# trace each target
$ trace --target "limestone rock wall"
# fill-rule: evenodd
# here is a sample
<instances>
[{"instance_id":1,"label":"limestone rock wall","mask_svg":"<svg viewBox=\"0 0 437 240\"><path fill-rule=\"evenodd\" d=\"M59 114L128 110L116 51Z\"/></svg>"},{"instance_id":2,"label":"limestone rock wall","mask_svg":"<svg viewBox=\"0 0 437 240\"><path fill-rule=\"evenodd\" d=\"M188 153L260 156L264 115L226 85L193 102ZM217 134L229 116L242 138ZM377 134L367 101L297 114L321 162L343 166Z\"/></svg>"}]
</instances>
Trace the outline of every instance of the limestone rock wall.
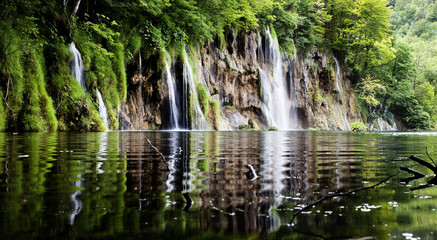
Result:
<instances>
[{"instance_id":1,"label":"limestone rock wall","mask_svg":"<svg viewBox=\"0 0 437 240\"><path fill-rule=\"evenodd\" d=\"M261 97L262 88L260 83L259 68L263 60L262 51L258 46L260 41L259 36L256 32L240 32L236 35L228 34L225 47L221 49L217 43L208 43L190 53L196 57L195 69L196 81L206 87L211 98L220 101L220 119L217 124L211 124L209 129L225 130L255 128L266 129L270 127L263 110L263 101ZM346 76L343 64L335 61L332 53L314 52L305 56L298 54L294 57L290 58L283 57L283 73L287 82L288 94L294 97L298 128L303 129L309 128L343 130L348 130L351 122L360 120L361 116L356 107L356 97ZM159 57L156 53L146 59L140 75L135 61L130 68L130 76L127 102L122 103L119 115L121 130L139 130L164 129L169 118L168 103L168 92L162 72L159 68ZM183 89L181 65L184 61L176 57L173 67L179 88ZM182 96L178 96L182 102Z\"/></svg>"}]
</instances>

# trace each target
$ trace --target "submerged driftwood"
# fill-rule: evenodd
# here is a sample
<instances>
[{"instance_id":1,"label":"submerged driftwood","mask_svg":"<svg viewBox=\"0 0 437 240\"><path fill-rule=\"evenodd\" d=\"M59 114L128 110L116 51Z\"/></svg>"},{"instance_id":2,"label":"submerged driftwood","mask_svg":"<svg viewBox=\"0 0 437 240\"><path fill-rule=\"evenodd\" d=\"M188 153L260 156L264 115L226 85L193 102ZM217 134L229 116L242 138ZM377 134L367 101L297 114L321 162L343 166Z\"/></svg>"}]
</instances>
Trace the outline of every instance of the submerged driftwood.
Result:
<instances>
[{"instance_id":1,"label":"submerged driftwood","mask_svg":"<svg viewBox=\"0 0 437 240\"><path fill-rule=\"evenodd\" d=\"M410 155L410 159L431 170L437 175L437 166L433 159L429 156L428 151L428 149L426 149L426 153L432 162L432 163L429 162L421 158L414 155ZM408 178L400 180L406 184L407 184L412 181L426 177L427 175L417 171L401 165L400 169L409 173L413 174L415 176ZM428 184L413 188L411 188L412 191L425 188L432 186L434 186L437 182L437 177L432 177L428 182Z\"/></svg>"}]
</instances>

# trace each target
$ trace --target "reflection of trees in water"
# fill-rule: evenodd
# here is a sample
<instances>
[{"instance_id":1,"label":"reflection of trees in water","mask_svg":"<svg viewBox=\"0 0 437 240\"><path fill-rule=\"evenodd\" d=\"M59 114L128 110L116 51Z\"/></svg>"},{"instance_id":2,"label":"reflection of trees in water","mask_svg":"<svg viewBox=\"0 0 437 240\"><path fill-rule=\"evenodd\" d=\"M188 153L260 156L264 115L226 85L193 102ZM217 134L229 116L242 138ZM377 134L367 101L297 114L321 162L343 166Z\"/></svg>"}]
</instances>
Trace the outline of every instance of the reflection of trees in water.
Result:
<instances>
[{"instance_id":1,"label":"reflection of trees in water","mask_svg":"<svg viewBox=\"0 0 437 240\"><path fill-rule=\"evenodd\" d=\"M199 219L206 219L206 228L219 229L223 228L253 232L278 228L282 224L279 218L269 210L281 204L288 203L300 204L310 202L329 192L352 187L353 183L354 155L342 154L353 151L348 146L353 146L346 136L338 136L331 139L321 135L296 132L241 132L237 133L191 132L187 133L175 132L161 132L157 133L123 133L122 150L126 155L128 166L127 189L140 192L140 198L156 199L161 193L177 193L188 192L195 202L191 211L207 215ZM170 173L165 172L160 155L147 144L145 137L149 139L167 158L171 171ZM259 177L253 182L246 178L247 164L252 165ZM183 202L183 197L173 197L178 201Z\"/></svg>"}]
</instances>

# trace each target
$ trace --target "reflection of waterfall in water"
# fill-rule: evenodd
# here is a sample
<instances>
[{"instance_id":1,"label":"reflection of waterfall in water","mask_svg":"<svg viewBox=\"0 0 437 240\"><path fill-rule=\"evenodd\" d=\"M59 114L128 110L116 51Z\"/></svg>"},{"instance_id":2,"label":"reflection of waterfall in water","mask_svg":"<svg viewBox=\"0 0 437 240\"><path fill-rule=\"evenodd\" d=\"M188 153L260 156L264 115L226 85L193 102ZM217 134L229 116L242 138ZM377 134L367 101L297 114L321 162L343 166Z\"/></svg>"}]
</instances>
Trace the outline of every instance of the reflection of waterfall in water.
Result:
<instances>
[{"instance_id":1,"label":"reflection of waterfall in water","mask_svg":"<svg viewBox=\"0 0 437 240\"><path fill-rule=\"evenodd\" d=\"M165 54L165 79L168 87L169 109L170 117L169 115L170 121L169 129L176 129L174 130L180 129L179 122L179 112L181 108L179 100L179 94L177 88L176 80L172 71L169 63L170 61L170 57L168 53L167 53L164 48Z\"/></svg>"},{"instance_id":2,"label":"reflection of waterfall in water","mask_svg":"<svg viewBox=\"0 0 437 240\"><path fill-rule=\"evenodd\" d=\"M84 67L81 55L80 53L73 42L70 44L69 51L73 54L72 69L72 75L82 87L84 90L86 89L84 71Z\"/></svg>"},{"instance_id":3,"label":"reflection of waterfall in water","mask_svg":"<svg viewBox=\"0 0 437 240\"><path fill-rule=\"evenodd\" d=\"M99 134L99 151L97 155L97 164L96 171L97 169L97 174L102 174L105 172L102 168L103 163L106 159L104 156L108 154L107 152L108 148L108 134L107 132L103 132Z\"/></svg>"},{"instance_id":4,"label":"reflection of waterfall in water","mask_svg":"<svg viewBox=\"0 0 437 240\"><path fill-rule=\"evenodd\" d=\"M70 225L74 225L74 222L76 217L81 211L83 207L83 205L82 201L78 198L82 193L82 189L84 188L83 175L84 174L78 174L77 177L79 180L74 182L74 188L78 189L80 190L75 191L70 197L73 207L73 212L69 215Z\"/></svg>"},{"instance_id":5,"label":"reflection of waterfall in water","mask_svg":"<svg viewBox=\"0 0 437 240\"><path fill-rule=\"evenodd\" d=\"M284 64L282 60L282 56L280 52L277 38L271 35L269 28L267 28L265 32L266 36L265 45L265 52L260 56L260 60L263 61L260 67L258 68L262 91L263 111L269 123L269 125L274 126L280 129L293 129L297 128L297 120L291 115L293 104L287 92L287 85L283 70ZM261 36L258 33L258 44L262 44ZM264 46L258 45L258 54L260 54L260 49Z\"/></svg>"},{"instance_id":6,"label":"reflection of waterfall in water","mask_svg":"<svg viewBox=\"0 0 437 240\"><path fill-rule=\"evenodd\" d=\"M104 124L106 128L107 130L109 126L109 123L107 109L104 103L103 98L99 90L97 90L97 95L99 106L99 114L102 119Z\"/></svg>"},{"instance_id":7,"label":"reflection of waterfall in water","mask_svg":"<svg viewBox=\"0 0 437 240\"><path fill-rule=\"evenodd\" d=\"M170 169L170 173L168 175L168 179L166 180L167 192L182 191L183 189L182 185L183 180L186 170L186 164L185 159L180 157L183 153L182 148L180 144L181 138L181 132L169 132L170 136L168 139L168 148L166 148L167 153L163 155L165 155Z\"/></svg>"},{"instance_id":8,"label":"reflection of waterfall in water","mask_svg":"<svg viewBox=\"0 0 437 240\"><path fill-rule=\"evenodd\" d=\"M345 100L346 102L346 99L344 99L344 95L340 82L339 84L341 77L341 70L339 61L334 57L334 58L336 65L336 76L335 80L336 90L338 94L338 99L341 103L341 105L337 104L338 112L340 113L340 117L343 123L343 126L347 129L345 130L350 130L350 124L347 116L347 112L346 107L344 103Z\"/></svg>"},{"instance_id":9,"label":"reflection of waterfall in water","mask_svg":"<svg viewBox=\"0 0 437 240\"><path fill-rule=\"evenodd\" d=\"M260 173L260 185L259 194L264 197L275 200L269 203L274 206L269 206L270 208L278 205L282 203L284 199L283 193L286 189L286 184L283 183L287 178L286 174L287 169L286 164L290 164L289 157L285 155L288 150L286 132L265 132L263 135L263 148L261 166L262 171ZM278 217L273 216L273 212L271 212L269 221L271 229L275 229L281 225L280 221Z\"/></svg>"},{"instance_id":10,"label":"reflection of waterfall in water","mask_svg":"<svg viewBox=\"0 0 437 240\"><path fill-rule=\"evenodd\" d=\"M193 74L192 68L189 62L187 53L184 50L184 61L183 72L184 86L187 86L188 94L186 101L191 106L187 108L193 113L191 120L191 128L194 129L204 130L207 129L207 122L203 113L200 106L198 98L197 87ZM189 117L186 118L189 119Z\"/></svg>"}]
</instances>

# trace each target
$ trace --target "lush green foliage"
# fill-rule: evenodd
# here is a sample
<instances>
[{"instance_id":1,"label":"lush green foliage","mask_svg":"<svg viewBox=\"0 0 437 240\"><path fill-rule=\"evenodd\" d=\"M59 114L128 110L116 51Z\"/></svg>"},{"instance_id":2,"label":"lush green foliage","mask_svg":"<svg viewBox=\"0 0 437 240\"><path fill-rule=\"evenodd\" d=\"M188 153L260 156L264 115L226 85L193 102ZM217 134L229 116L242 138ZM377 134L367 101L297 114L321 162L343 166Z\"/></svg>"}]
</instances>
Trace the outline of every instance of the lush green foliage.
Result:
<instances>
[{"instance_id":1,"label":"lush green foliage","mask_svg":"<svg viewBox=\"0 0 437 240\"><path fill-rule=\"evenodd\" d=\"M365 127L364 123L360 122L353 122L351 125L351 130L357 132L362 132L367 130L366 125Z\"/></svg>"},{"instance_id":2,"label":"lush green foliage","mask_svg":"<svg viewBox=\"0 0 437 240\"><path fill-rule=\"evenodd\" d=\"M437 76L437 55L435 54L437 41L437 2L429 0L408 1L402 0L396 0L394 7L394 12L391 21L394 27L398 41L406 45L410 46L410 51L412 55L411 68L415 70L407 78L411 88L408 96L417 101L418 105L415 109L422 109L426 114L420 112L410 116L413 119L428 119L434 127L437 121L437 100L435 97L435 89L437 82L435 80ZM429 118L425 117L429 114Z\"/></svg>"}]
</instances>

